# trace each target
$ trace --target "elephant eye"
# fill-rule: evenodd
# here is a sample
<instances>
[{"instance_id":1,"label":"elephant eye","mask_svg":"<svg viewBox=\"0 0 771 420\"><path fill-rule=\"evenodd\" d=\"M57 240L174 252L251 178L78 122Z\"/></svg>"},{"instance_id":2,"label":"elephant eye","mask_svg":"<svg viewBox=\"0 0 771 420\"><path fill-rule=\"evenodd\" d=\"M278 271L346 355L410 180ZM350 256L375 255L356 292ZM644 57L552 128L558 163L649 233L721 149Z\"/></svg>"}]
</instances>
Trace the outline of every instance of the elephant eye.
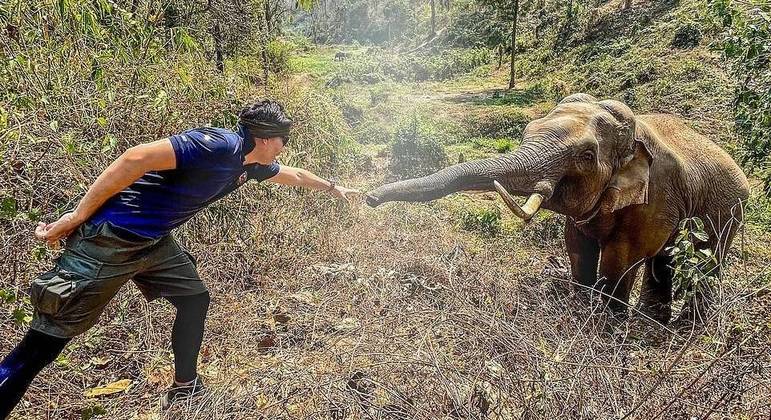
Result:
<instances>
[{"instance_id":1,"label":"elephant eye","mask_svg":"<svg viewBox=\"0 0 771 420\"><path fill-rule=\"evenodd\" d=\"M582 157L584 160L589 161L594 161L595 159L595 155L593 151L589 150L583 152Z\"/></svg>"}]
</instances>

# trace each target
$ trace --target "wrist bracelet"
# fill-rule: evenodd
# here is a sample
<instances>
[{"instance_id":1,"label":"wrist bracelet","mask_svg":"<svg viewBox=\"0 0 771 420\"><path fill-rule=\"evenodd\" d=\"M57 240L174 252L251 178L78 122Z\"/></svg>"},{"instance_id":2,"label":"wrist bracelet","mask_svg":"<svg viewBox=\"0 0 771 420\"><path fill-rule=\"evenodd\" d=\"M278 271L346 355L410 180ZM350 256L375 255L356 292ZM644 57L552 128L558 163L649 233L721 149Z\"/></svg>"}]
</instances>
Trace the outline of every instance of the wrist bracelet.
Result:
<instances>
[{"instance_id":1,"label":"wrist bracelet","mask_svg":"<svg viewBox=\"0 0 771 420\"><path fill-rule=\"evenodd\" d=\"M324 191L329 192L330 192L334 190L336 186L336 184L332 181L328 181L330 182L330 186Z\"/></svg>"}]
</instances>

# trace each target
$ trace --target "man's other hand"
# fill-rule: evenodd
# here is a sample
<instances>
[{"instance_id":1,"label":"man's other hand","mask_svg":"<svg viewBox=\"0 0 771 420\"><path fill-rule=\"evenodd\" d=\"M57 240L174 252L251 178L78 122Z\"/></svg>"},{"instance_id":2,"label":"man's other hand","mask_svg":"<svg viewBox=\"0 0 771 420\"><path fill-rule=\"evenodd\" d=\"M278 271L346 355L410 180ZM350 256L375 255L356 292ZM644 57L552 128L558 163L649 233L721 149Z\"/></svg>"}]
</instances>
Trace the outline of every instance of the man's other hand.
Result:
<instances>
[{"instance_id":1,"label":"man's other hand","mask_svg":"<svg viewBox=\"0 0 771 420\"><path fill-rule=\"evenodd\" d=\"M45 241L51 246L56 246L59 240L68 237L82 222L78 219L76 217L74 212L64 213L56 222L48 224L43 222L39 222L35 230L35 235L38 240Z\"/></svg>"}]
</instances>

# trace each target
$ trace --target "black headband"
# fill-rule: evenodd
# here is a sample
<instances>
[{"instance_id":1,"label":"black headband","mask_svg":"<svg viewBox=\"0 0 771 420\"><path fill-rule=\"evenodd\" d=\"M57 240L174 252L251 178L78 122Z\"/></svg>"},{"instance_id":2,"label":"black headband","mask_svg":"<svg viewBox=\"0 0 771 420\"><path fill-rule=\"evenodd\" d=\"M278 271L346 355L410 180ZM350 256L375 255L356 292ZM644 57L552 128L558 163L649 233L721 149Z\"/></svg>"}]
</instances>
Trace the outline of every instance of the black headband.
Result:
<instances>
[{"instance_id":1,"label":"black headband","mask_svg":"<svg viewBox=\"0 0 771 420\"><path fill-rule=\"evenodd\" d=\"M280 124L262 121L252 121L243 119L239 119L239 124L243 125L249 129L250 134L254 137L260 138L283 137L289 136L291 124Z\"/></svg>"}]
</instances>

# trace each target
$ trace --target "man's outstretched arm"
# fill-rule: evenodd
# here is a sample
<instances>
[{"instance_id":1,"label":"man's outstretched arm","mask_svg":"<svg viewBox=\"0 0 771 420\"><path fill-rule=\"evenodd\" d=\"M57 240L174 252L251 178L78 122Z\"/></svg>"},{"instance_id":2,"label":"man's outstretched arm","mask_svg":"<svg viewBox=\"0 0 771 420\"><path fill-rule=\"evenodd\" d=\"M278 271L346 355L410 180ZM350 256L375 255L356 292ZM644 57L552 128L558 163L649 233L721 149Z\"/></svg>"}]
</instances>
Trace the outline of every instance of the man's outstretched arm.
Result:
<instances>
[{"instance_id":1,"label":"man's outstretched arm","mask_svg":"<svg viewBox=\"0 0 771 420\"><path fill-rule=\"evenodd\" d=\"M66 237L81 224L90 218L99 207L111 197L124 189L149 171L174 169L176 165L176 157L171 143L167 138L153 142L139 145L127 150L104 170L91 186L74 211L63 215L60 219L55 222L48 224L40 222L35 230L36 237L53 245L59 240Z\"/></svg>"},{"instance_id":2,"label":"man's outstretched arm","mask_svg":"<svg viewBox=\"0 0 771 420\"><path fill-rule=\"evenodd\" d=\"M350 203L352 196L361 193L357 190L337 185L316 175L309 171L303 169L286 166L281 165L278 174L268 179L268 181L285 185L298 186L311 189L326 191L338 198L346 200Z\"/></svg>"}]
</instances>

